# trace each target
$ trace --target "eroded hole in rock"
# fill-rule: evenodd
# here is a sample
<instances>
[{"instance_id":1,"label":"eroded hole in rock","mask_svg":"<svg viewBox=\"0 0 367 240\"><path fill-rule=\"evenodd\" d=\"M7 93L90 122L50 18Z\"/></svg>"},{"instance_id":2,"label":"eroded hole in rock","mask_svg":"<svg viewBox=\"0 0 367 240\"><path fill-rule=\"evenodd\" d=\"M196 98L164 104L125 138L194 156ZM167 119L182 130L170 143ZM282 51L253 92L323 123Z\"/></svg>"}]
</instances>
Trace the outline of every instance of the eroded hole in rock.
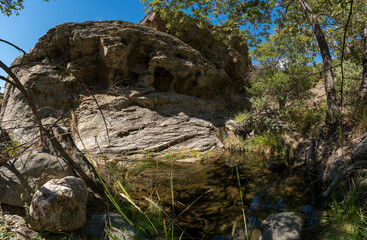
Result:
<instances>
[{"instance_id":1,"label":"eroded hole in rock","mask_svg":"<svg viewBox=\"0 0 367 240\"><path fill-rule=\"evenodd\" d=\"M120 138L122 138L129 135L129 132L127 131L122 131L118 132L117 136Z\"/></svg>"},{"instance_id":2,"label":"eroded hole in rock","mask_svg":"<svg viewBox=\"0 0 367 240\"><path fill-rule=\"evenodd\" d=\"M134 72L141 74L147 71L149 65L150 59L150 53L152 50L150 46L139 46L137 45L132 48L133 49L129 54L127 58L128 59L128 69L129 69ZM139 50L140 47L140 52Z\"/></svg>"},{"instance_id":3,"label":"eroded hole in rock","mask_svg":"<svg viewBox=\"0 0 367 240\"><path fill-rule=\"evenodd\" d=\"M190 92L197 86L198 82L196 77L193 77L193 74L190 73L190 74L183 78L176 79L174 87L175 92L182 94L189 94L190 96Z\"/></svg>"},{"instance_id":4,"label":"eroded hole in rock","mask_svg":"<svg viewBox=\"0 0 367 240\"><path fill-rule=\"evenodd\" d=\"M103 62L94 61L90 59L86 58L81 60L70 63L72 64L72 69L73 71L78 73L77 78L79 82L83 82L90 88L94 90L102 90L107 88L108 86L108 77L107 70Z\"/></svg>"},{"instance_id":5,"label":"eroded hole in rock","mask_svg":"<svg viewBox=\"0 0 367 240\"><path fill-rule=\"evenodd\" d=\"M169 91L170 89L171 82L173 81L174 77L165 69L161 67L156 67L154 71L154 77L155 79L153 83L153 86L156 90L161 91Z\"/></svg>"},{"instance_id":6,"label":"eroded hole in rock","mask_svg":"<svg viewBox=\"0 0 367 240\"><path fill-rule=\"evenodd\" d=\"M127 88L137 82L139 77L139 74L132 72L129 76L123 77L119 75L115 78L113 82L113 86L117 87L118 88Z\"/></svg>"},{"instance_id":7,"label":"eroded hole in rock","mask_svg":"<svg viewBox=\"0 0 367 240\"><path fill-rule=\"evenodd\" d=\"M178 53L175 55L177 58L186 59L182 54Z\"/></svg>"}]
</instances>

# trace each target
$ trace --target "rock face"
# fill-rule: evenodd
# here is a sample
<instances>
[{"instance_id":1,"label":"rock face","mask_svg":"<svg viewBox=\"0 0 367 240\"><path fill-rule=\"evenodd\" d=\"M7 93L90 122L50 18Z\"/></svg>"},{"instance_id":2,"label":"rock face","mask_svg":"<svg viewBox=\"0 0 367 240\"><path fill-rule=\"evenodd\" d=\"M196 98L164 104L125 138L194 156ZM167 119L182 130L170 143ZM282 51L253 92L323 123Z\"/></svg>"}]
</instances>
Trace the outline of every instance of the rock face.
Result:
<instances>
[{"instance_id":1,"label":"rock face","mask_svg":"<svg viewBox=\"0 0 367 240\"><path fill-rule=\"evenodd\" d=\"M119 21L68 23L60 25L50 30L25 57L18 57L13 64L35 63L13 69L38 107L43 122L52 123L63 114L65 126L71 126L74 140L79 148L84 148L79 136L90 154L98 154L101 150L107 155L121 156L147 152L178 151L189 149L203 151L223 148L216 134L216 126L220 126L237 109L244 108L245 98L242 85L246 82L248 74L245 70L232 70L236 65L233 59L244 58L248 59L246 46L242 53L228 45L217 43L204 54L174 36L140 25ZM35 121L28 106L19 91L7 84L3 106L0 115L0 127L8 131L12 137L24 141L31 139L36 135ZM108 128L108 135L104 125L104 119ZM202 43L207 41L203 35ZM98 100L99 108L94 100ZM105 120L101 115L102 110Z\"/></svg>"},{"instance_id":2,"label":"rock face","mask_svg":"<svg viewBox=\"0 0 367 240\"><path fill-rule=\"evenodd\" d=\"M57 231L73 231L83 227L86 221L87 200L88 196L87 186L83 180L79 178L70 176L60 179L54 179L49 181L40 188L34 195L30 206L29 219L30 227L36 230L42 230L54 232Z\"/></svg>"},{"instance_id":3,"label":"rock face","mask_svg":"<svg viewBox=\"0 0 367 240\"><path fill-rule=\"evenodd\" d=\"M41 153L35 152L30 155L27 154L6 163L0 167L0 202L14 206L24 207L24 203L30 204L34 192L41 186L51 179L62 178L67 176L74 175L72 168L62 159L47 153Z\"/></svg>"},{"instance_id":4,"label":"rock face","mask_svg":"<svg viewBox=\"0 0 367 240\"><path fill-rule=\"evenodd\" d=\"M201 28L196 24L194 19L187 18L192 23L187 30L184 29L178 30L172 27L169 31L166 27L167 22L161 18L158 13L150 13L139 23L163 32L167 32L178 37L180 39L202 53L204 57L214 64L219 69L223 69L228 75L233 82L233 86L237 89L238 93L244 92L245 90L244 85L248 85L249 74L251 66L251 61L248 55L248 48L241 38L228 34L224 37L227 43L228 44L224 44L213 36L210 32L210 29L205 28ZM184 17L179 15L178 19Z\"/></svg>"},{"instance_id":5,"label":"rock face","mask_svg":"<svg viewBox=\"0 0 367 240\"><path fill-rule=\"evenodd\" d=\"M262 222L261 226L263 229L262 235L259 240L296 240L300 239L300 234L302 225L300 219L292 212L284 212L276 214L271 214L267 219Z\"/></svg>"}]
</instances>

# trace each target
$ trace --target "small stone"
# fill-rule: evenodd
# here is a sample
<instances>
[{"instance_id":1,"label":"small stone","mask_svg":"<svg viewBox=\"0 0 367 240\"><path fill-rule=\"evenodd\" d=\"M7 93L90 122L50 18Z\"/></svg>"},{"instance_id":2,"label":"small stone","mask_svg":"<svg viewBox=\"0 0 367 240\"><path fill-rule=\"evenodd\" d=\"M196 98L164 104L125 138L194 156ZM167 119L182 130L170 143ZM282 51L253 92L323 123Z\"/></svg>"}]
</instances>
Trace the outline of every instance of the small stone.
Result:
<instances>
[{"instance_id":1,"label":"small stone","mask_svg":"<svg viewBox=\"0 0 367 240\"><path fill-rule=\"evenodd\" d=\"M39 230L43 230L52 232L63 231L73 231L83 227L86 221L87 200L88 196L87 186L83 180L72 176L69 176L61 179L52 179L42 186L34 195L30 206L29 223L32 229Z\"/></svg>"},{"instance_id":2,"label":"small stone","mask_svg":"<svg viewBox=\"0 0 367 240\"><path fill-rule=\"evenodd\" d=\"M33 239L37 237L38 233L35 231L25 226L21 227L16 230L16 235L17 239L22 240Z\"/></svg>"}]
</instances>

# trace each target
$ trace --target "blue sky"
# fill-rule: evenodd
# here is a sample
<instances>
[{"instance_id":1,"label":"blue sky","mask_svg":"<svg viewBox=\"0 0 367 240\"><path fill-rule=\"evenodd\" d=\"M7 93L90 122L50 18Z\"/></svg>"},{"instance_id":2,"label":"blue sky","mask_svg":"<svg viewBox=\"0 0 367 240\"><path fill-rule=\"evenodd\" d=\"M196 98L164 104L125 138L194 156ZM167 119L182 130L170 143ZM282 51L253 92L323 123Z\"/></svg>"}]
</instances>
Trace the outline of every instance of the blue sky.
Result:
<instances>
[{"instance_id":1,"label":"blue sky","mask_svg":"<svg viewBox=\"0 0 367 240\"><path fill-rule=\"evenodd\" d=\"M20 11L18 16L15 15L8 17L0 15L0 38L13 43L27 52L29 52L37 42L39 38L46 34L48 30L56 26L65 22L80 22L89 21L112 20L120 20L137 23L145 17L143 4L137 0L107 0L103 1L99 0L51 0L47 2L40 0L24 0L24 9ZM10 65L13 60L22 53L11 47L0 42L0 58L5 64ZM1 93L4 89L4 81L0 81ZM0 75L7 76L4 72L0 70Z\"/></svg>"}]
</instances>

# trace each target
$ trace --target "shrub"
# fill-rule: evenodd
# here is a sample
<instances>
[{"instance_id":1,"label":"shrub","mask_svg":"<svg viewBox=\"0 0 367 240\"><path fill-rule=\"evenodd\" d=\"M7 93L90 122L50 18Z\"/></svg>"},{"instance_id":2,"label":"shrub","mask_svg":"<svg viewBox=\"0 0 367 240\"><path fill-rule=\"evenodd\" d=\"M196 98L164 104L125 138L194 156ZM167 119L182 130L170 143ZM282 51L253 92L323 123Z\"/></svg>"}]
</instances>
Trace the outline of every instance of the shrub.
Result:
<instances>
[{"instance_id":1,"label":"shrub","mask_svg":"<svg viewBox=\"0 0 367 240\"><path fill-rule=\"evenodd\" d=\"M294 65L282 70L276 69L269 67L264 67L259 69L255 76L251 81L251 87L246 90L253 96L249 99L254 108L260 110L273 107L271 103L277 103L279 110L282 110L286 105L286 104L296 100L301 100L311 96L309 91L312 86L314 81L317 80L314 76L307 77L312 70L312 66L300 65Z\"/></svg>"},{"instance_id":2,"label":"shrub","mask_svg":"<svg viewBox=\"0 0 367 240\"><path fill-rule=\"evenodd\" d=\"M243 123L249 119L250 119L251 115L251 113L247 111L245 111L243 112L237 113L234 118L234 121L238 123Z\"/></svg>"},{"instance_id":3,"label":"shrub","mask_svg":"<svg viewBox=\"0 0 367 240\"><path fill-rule=\"evenodd\" d=\"M261 134L248 139L243 143L244 145L244 149L249 152L256 152L264 154L269 156L273 154L276 155L280 155L283 153L282 134L283 133L271 132L273 131L268 131Z\"/></svg>"},{"instance_id":4,"label":"shrub","mask_svg":"<svg viewBox=\"0 0 367 240\"><path fill-rule=\"evenodd\" d=\"M293 105L288 107L282 111L282 118L286 121L293 125L299 131L304 134L308 132L313 126L320 124L325 121L327 111L327 107L326 102L319 107L309 107L305 102L301 101L296 101Z\"/></svg>"},{"instance_id":5,"label":"shrub","mask_svg":"<svg viewBox=\"0 0 367 240\"><path fill-rule=\"evenodd\" d=\"M359 94L359 90L361 83L362 69L363 69L361 65L353 62L349 60L348 60L344 62L343 67L344 72L343 91L343 99L345 105L351 105L357 101L358 99ZM335 87L336 91L338 94L339 101L340 101L341 95L341 87L342 83L341 68L337 67L334 72L335 72Z\"/></svg>"}]
</instances>

